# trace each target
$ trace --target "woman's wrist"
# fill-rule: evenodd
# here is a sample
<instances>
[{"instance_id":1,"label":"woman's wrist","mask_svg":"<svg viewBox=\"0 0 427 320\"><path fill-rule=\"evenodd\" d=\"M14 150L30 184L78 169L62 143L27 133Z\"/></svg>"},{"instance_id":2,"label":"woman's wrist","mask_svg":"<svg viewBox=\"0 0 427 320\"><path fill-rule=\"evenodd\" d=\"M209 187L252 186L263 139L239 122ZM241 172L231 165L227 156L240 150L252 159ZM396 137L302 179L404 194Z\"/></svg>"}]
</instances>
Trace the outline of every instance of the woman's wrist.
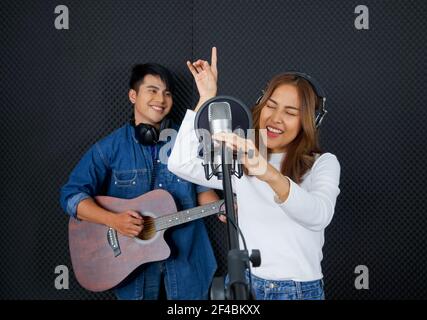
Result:
<instances>
[{"instance_id":1,"label":"woman's wrist","mask_svg":"<svg viewBox=\"0 0 427 320\"><path fill-rule=\"evenodd\" d=\"M277 190L275 190L275 195L274 199L276 203L283 203L289 198L290 190L290 183L289 179L285 176L281 175L282 183L283 186L283 183L285 187L283 188L277 188Z\"/></svg>"},{"instance_id":2,"label":"woman's wrist","mask_svg":"<svg viewBox=\"0 0 427 320\"><path fill-rule=\"evenodd\" d=\"M211 94L213 95L204 96L200 96L199 100L194 110L196 112L200 109L203 104L210 99L216 96L215 94Z\"/></svg>"},{"instance_id":3,"label":"woman's wrist","mask_svg":"<svg viewBox=\"0 0 427 320\"><path fill-rule=\"evenodd\" d=\"M267 163L267 169L264 175L262 175L261 180L269 184L273 184L277 182L280 176L281 175L279 171L274 168L271 164Z\"/></svg>"},{"instance_id":4,"label":"woman's wrist","mask_svg":"<svg viewBox=\"0 0 427 320\"><path fill-rule=\"evenodd\" d=\"M281 174L282 173L273 167L271 168L275 169L268 172L268 176L266 180L265 180L273 190L275 193L275 201L279 203L285 202L287 199L289 195L290 189L290 184L289 179L285 176Z\"/></svg>"}]
</instances>

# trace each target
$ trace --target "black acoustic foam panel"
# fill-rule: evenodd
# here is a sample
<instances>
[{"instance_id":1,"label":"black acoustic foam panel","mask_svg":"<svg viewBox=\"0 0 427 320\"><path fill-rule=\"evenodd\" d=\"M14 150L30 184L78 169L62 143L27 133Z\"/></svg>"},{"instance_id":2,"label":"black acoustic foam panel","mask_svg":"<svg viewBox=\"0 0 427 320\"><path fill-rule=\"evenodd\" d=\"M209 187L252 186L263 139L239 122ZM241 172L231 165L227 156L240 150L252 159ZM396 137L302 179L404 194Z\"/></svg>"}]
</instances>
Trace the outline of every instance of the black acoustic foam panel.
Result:
<instances>
[{"instance_id":1,"label":"black acoustic foam panel","mask_svg":"<svg viewBox=\"0 0 427 320\"><path fill-rule=\"evenodd\" d=\"M173 117L178 120L197 99L196 90L185 64L188 59L209 58L211 45L217 46L219 57L219 93L236 96L250 106L272 76L282 71L296 69L312 74L323 86L327 94L328 113L321 130L321 141L324 149L337 155L341 165L341 190L332 224L326 229L323 266L327 299L402 299L427 297L427 279L425 270L427 253L425 230L427 226L424 204L427 106L425 100L427 74L425 17L426 1L366 1L370 15L370 29L361 31L354 28L355 8L359 3L352 1L261 1L153 1L37 1L1 1L0 63L1 175L2 181L0 199L2 209L0 299L115 299L111 292L94 294L82 289L75 280L69 258L67 234L67 218L59 206L59 189L65 182L71 170L90 145L127 121L132 112L127 95L128 78L133 64L151 61L162 63L173 70L179 83ZM206 221L219 264L218 275L226 272L225 228L214 216ZM56 30L54 8L62 3L70 9L70 30ZM57 290L54 285L56 265L67 265L70 271L70 290ZM369 268L370 290L356 290L354 268L364 264Z\"/></svg>"}]
</instances>

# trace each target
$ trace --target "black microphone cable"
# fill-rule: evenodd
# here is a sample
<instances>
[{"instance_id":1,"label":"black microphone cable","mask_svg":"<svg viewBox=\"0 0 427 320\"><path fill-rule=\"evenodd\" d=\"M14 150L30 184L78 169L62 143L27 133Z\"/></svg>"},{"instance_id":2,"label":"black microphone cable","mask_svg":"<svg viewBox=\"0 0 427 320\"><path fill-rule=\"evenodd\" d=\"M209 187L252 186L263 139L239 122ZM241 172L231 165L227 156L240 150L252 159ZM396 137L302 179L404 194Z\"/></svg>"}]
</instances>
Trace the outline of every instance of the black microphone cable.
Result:
<instances>
[{"instance_id":1,"label":"black microphone cable","mask_svg":"<svg viewBox=\"0 0 427 320\"><path fill-rule=\"evenodd\" d=\"M249 253L246 243L245 238L241 230L237 224L235 223L234 218L228 217L225 212L222 212L218 214L218 216L222 215L226 217L228 222L229 219L230 221L236 230L238 231L243 243L245 251ZM252 277L251 264L250 259L248 264L249 280L249 286L250 294L252 291Z\"/></svg>"}]
</instances>

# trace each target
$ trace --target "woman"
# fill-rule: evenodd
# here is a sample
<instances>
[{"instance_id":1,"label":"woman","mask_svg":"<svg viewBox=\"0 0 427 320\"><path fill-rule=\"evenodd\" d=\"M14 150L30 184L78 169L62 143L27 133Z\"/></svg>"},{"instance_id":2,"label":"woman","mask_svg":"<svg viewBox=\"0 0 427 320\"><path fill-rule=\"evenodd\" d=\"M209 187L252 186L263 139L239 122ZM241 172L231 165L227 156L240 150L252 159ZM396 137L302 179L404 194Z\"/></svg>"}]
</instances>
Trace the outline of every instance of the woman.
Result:
<instances>
[{"instance_id":1,"label":"woman","mask_svg":"<svg viewBox=\"0 0 427 320\"><path fill-rule=\"evenodd\" d=\"M246 239L248 249L260 249L262 261L261 266L253 269L252 285L257 299L324 299L323 278L321 269L322 249L324 242L324 230L331 221L339 191L340 166L336 157L330 153L321 153L318 144L318 135L315 123L315 108L319 108L319 100L310 82L302 77L290 74L281 74L271 80L261 100L253 109L254 128L261 133L261 142L267 145L267 156L261 155L257 138L255 143L232 134L221 133L214 136L216 140L225 142L229 147L246 151L255 150L255 158L248 161L247 154L244 162L245 174L241 179L233 178L233 189L237 196L237 205L239 209L239 225ZM200 96L200 101L194 111L188 110L176 139L176 143L169 160L168 169L187 180L210 187L222 189L221 181L214 179L206 181L201 161L197 152L198 141L193 130L195 114L204 102L216 95L217 85L217 66L216 49L213 47L211 66L208 62L200 60L187 64L195 79Z\"/></svg>"}]
</instances>

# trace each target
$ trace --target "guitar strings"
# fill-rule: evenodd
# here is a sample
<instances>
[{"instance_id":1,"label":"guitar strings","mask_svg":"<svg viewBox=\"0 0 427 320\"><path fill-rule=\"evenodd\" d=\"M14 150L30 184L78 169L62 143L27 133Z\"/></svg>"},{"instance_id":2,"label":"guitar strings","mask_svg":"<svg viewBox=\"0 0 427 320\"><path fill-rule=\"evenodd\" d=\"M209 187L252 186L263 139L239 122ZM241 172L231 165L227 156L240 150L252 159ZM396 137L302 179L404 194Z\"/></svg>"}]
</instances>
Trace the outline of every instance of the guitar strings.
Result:
<instances>
[{"instance_id":1,"label":"guitar strings","mask_svg":"<svg viewBox=\"0 0 427 320\"><path fill-rule=\"evenodd\" d=\"M184 210L171 215L156 218L155 225L156 231L167 229L169 227L189 221L198 219L207 216L214 214L212 212L220 211L221 206L223 205L223 201L221 200L216 202L212 203L196 208ZM193 212L195 211L199 211L199 214L194 215ZM187 219L192 216L193 216L193 219Z\"/></svg>"}]
</instances>

